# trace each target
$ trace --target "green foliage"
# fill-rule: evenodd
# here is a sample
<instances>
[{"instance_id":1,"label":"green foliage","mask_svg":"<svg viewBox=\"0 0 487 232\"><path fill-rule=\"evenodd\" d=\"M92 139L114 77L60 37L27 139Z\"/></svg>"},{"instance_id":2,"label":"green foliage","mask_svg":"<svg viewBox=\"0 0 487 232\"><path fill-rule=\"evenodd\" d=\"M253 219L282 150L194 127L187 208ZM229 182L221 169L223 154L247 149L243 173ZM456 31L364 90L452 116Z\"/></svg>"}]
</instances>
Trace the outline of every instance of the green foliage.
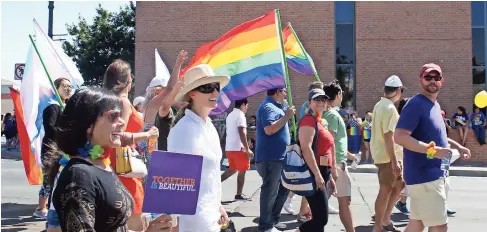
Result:
<instances>
[{"instance_id":1,"label":"green foliage","mask_svg":"<svg viewBox=\"0 0 487 232\"><path fill-rule=\"evenodd\" d=\"M109 12L101 7L101 3L96 10L97 13L91 25L87 23L86 19L80 16L78 24L67 25L67 30L70 36L72 36L72 41L65 41L62 46L66 52L75 62L82 75L87 86L101 86L103 81L103 76L106 69L112 61L119 58L125 60L133 67L135 54L135 5L131 1L130 4L120 8L119 12Z\"/></svg>"}]
</instances>

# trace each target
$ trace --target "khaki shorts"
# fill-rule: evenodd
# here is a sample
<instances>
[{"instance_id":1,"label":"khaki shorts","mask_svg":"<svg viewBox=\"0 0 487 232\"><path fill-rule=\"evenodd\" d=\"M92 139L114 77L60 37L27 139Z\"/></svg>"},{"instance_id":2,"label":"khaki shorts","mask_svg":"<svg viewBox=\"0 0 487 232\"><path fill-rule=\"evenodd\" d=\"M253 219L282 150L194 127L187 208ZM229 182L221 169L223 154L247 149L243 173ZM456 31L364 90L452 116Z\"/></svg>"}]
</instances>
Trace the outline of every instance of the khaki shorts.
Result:
<instances>
[{"instance_id":1,"label":"khaki shorts","mask_svg":"<svg viewBox=\"0 0 487 232\"><path fill-rule=\"evenodd\" d=\"M337 176L336 185L337 193L334 195L337 197L346 197L351 196L351 178L348 171L346 164L337 163ZM344 170L342 170L342 167L344 167Z\"/></svg>"},{"instance_id":2,"label":"khaki shorts","mask_svg":"<svg viewBox=\"0 0 487 232\"><path fill-rule=\"evenodd\" d=\"M402 182L403 182L402 171L403 170L401 161L399 163L400 173L396 178L393 174L392 163L388 162L389 163L375 164L378 169L378 173L379 183L380 185L384 185L390 187L394 187L397 181Z\"/></svg>"},{"instance_id":3,"label":"khaki shorts","mask_svg":"<svg viewBox=\"0 0 487 232\"><path fill-rule=\"evenodd\" d=\"M425 227L437 226L447 224L448 220L447 213L447 207L445 185L445 179L443 178L438 179L438 180L420 184L410 185L407 186L409 194L411 196L410 219L422 221Z\"/></svg>"}]
</instances>

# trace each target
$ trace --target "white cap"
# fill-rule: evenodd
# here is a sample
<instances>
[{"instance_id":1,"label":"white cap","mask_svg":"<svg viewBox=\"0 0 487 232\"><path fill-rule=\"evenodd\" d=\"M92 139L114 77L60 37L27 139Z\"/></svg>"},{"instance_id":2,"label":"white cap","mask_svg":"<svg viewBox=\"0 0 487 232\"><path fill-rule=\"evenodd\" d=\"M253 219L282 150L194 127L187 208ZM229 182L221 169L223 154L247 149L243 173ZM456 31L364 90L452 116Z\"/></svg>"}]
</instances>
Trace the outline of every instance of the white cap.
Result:
<instances>
[{"instance_id":1,"label":"white cap","mask_svg":"<svg viewBox=\"0 0 487 232\"><path fill-rule=\"evenodd\" d=\"M147 92L150 88L158 86L166 87L167 85L167 80L165 78L155 77L151 80L151 81L149 85L146 89Z\"/></svg>"},{"instance_id":2,"label":"white cap","mask_svg":"<svg viewBox=\"0 0 487 232\"><path fill-rule=\"evenodd\" d=\"M141 96L136 97L133 101L133 106L136 106L144 102L145 101L145 97Z\"/></svg>"},{"instance_id":3,"label":"white cap","mask_svg":"<svg viewBox=\"0 0 487 232\"><path fill-rule=\"evenodd\" d=\"M404 87L402 83L402 82L398 76L394 75L390 76L387 80L386 79L385 86L390 87L401 87L405 88Z\"/></svg>"}]
</instances>

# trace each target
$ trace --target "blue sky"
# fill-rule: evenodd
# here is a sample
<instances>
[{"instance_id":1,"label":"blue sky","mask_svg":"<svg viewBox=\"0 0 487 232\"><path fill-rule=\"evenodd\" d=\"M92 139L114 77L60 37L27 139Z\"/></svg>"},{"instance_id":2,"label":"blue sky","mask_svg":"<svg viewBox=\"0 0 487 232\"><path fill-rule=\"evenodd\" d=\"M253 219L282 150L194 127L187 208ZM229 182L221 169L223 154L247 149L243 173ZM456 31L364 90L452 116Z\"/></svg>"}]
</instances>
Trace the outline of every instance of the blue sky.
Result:
<instances>
[{"instance_id":1,"label":"blue sky","mask_svg":"<svg viewBox=\"0 0 487 232\"><path fill-rule=\"evenodd\" d=\"M14 76L14 67L15 63L24 63L26 58L30 43L28 35L33 33L34 28L33 23L34 17L47 35L48 24L48 1L1 1L1 43L0 47L1 59L1 79L13 80ZM82 15L90 24L95 14L95 10L100 3L108 11L118 11L119 8L129 3L129 1L54 1L54 13L53 34L67 34L66 23L70 24L78 22L78 16Z\"/></svg>"}]
</instances>

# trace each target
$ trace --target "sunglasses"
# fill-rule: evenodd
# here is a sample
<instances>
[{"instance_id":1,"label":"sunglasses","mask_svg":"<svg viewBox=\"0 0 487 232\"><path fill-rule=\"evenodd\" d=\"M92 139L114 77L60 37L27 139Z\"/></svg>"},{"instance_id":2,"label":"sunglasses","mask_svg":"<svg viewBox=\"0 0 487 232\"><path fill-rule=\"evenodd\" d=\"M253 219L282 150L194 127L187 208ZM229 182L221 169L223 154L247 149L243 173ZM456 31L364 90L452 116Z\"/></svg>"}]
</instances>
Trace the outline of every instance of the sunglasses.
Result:
<instances>
[{"instance_id":1,"label":"sunglasses","mask_svg":"<svg viewBox=\"0 0 487 232\"><path fill-rule=\"evenodd\" d=\"M73 86L69 85L61 85L62 88L69 89L73 89Z\"/></svg>"},{"instance_id":2,"label":"sunglasses","mask_svg":"<svg viewBox=\"0 0 487 232\"><path fill-rule=\"evenodd\" d=\"M311 100L314 100L312 101L322 102L326 102L327 98L326 100L326 97L317 97Z\"/></svg>"},{"instance_id":3,"label":"sunglasses","mask_svg":"<svg viewBox=\"0 0 487 232\"><path fill-rule=\"evenodd\" d=\"M194 89L195 90L199 92L204 94L208 94L212 93L216 90L218 92L220 92L220 84L218 83L208 83L210 84L201 85Z\"/></svg>"},{"instance_id":4,"label":"sunglasses","mask_svg":"<svg viewBox=\"0 0 487 232\"><path fill-rule=\"evenodd\" d=\"M112 123L113 121L113 123L118 121L118 120L121 116L121 111L119 110L111 110L104 112L104 116L106 116Z\"/></svg>"},{"instance_id":5,"label":"sunglasses","mask_svg":"<svg viewBox=\"0 0 487 232\"><path fill-rule=\"evenodd\" d=\"M441 81L442 79L442 77L441 76L437 76L427 75L423 77L426 81L431 81L433 79L436 81Z\"/></svg>"}]
</instances>

